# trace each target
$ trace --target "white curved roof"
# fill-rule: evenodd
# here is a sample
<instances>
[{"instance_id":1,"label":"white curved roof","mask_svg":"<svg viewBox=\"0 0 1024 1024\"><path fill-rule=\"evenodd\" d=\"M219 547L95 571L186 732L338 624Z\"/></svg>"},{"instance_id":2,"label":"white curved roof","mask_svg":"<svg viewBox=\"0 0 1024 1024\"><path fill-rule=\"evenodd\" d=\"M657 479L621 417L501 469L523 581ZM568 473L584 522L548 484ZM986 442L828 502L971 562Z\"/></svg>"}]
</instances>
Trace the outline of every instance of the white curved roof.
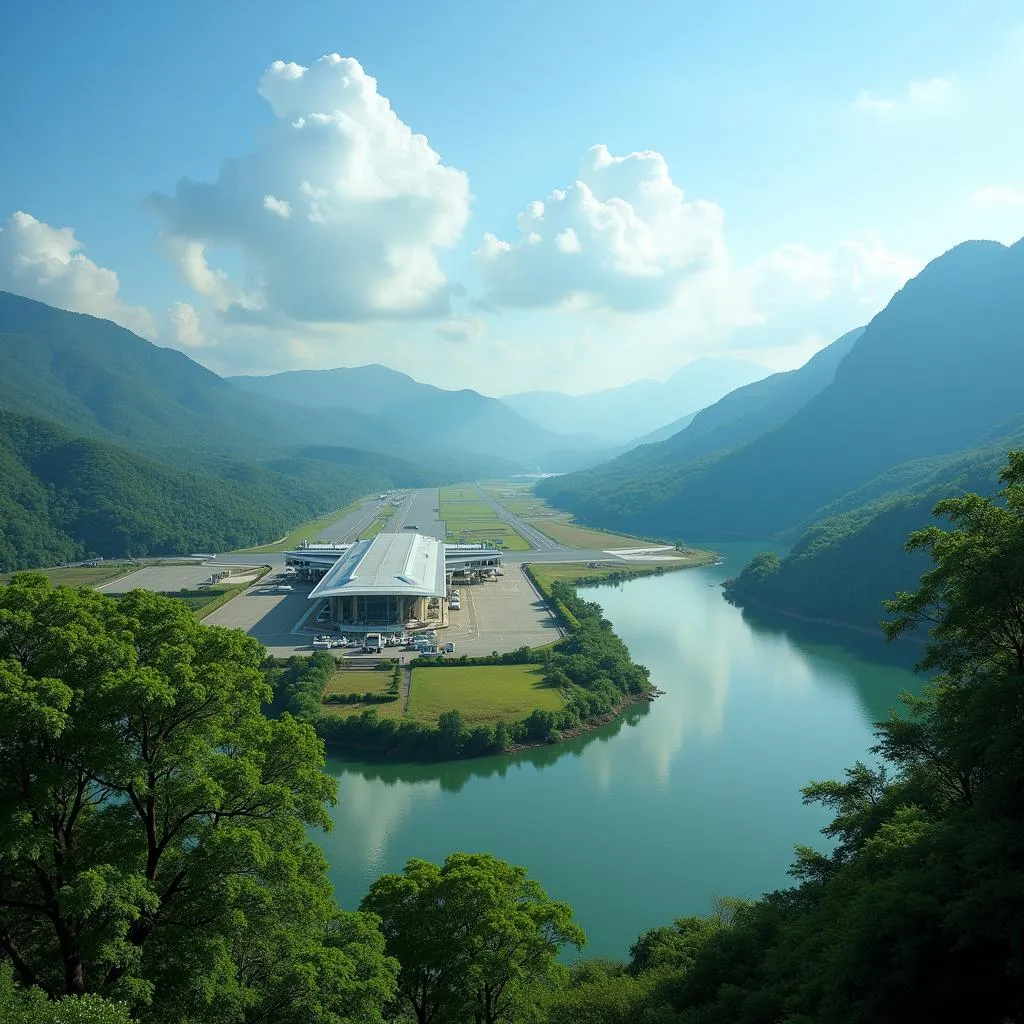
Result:
<instances>
[{"instance_id":1,"label":"white curved roof","mask_svg":"<svg viewBox=\"0 0 1024 1024\"><path fill-rule=\"evenodd\" d=\"M353 544L328 571L309 595L310 599L340 596L382 595L405 595L415 597L441 597L446 593L444 548L436 538L410 532L382 533L371 539Z\"/></svg>"}]
</instances>

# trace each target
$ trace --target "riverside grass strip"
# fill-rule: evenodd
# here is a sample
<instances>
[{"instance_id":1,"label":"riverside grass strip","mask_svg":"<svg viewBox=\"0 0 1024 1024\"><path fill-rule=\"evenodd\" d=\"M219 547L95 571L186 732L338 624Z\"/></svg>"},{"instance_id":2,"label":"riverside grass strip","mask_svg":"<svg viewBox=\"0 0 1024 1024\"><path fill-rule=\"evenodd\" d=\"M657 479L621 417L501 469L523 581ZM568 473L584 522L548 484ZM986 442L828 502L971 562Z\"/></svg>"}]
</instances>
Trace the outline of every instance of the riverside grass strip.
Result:
<instances>
[{"instance_id":1,"label":"riverside grass strip","mask_svg":"<svg viewBox=\"0 0 1024 1024\"><path fill-rule=\"evenodd\" d=\"M544 685L541 667L534 665L503 665L464 666L446 665L414 668L408 714L410 719L434 726L441 714L454 708L460 711L468 725L495 724L500 720L508 722L525 717L537 709L557 711L565 707L563 697L558 689Z\"/></svg>"}]
</instances>

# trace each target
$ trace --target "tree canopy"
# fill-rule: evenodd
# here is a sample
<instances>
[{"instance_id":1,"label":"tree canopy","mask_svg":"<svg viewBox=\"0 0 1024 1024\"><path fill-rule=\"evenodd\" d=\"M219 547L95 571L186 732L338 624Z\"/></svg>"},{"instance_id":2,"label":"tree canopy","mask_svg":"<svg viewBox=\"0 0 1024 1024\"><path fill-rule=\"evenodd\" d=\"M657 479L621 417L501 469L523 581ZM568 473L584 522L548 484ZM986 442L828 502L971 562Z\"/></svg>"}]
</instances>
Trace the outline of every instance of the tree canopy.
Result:
<instances>
[{"instance_id":1,"label":"tree canopy","mask_svg":"<svg viewBox=\"0 0 1024 1024\"><path fill-rule=\"evenodd\" d=\"M323 804L334 797L334 782L323 773L323 747L310 727L287 715L271 721L260 710L271 697L260 669L263 647L240 632L203 627L177 602L137 590L116 603L94 592L55 588L40 574L19 574L0 593L0 948L21 982L54 997L95 993L124 1000L144 1019L156 1021L373 1021L392 987L396 968L372 919L337 911L322 856L303 830L330 827Z\"/></svg>"},{"instance_id":2,"label":"tree canopy","mask_svg":"<svg viewBox=\"0 0 1024 1024\"><path fill-rule=\"evenodd\" d=\"M374 883L360 907L379 916L389 952L400 961L397 1009L410 1012L418 1024L451 1024L467 1020L479 1024L504 1024L520 1018L520 1011L538 998L538 989L560 982L565 971L556 959L563 945L583 946L586 938L567 904L551 900L537 882L529 878L524 868L512 866L489 855L459 853L450 855L440 867L425 860L411 859L401 875L385 874Z\"/></svg>"}]
</instances>

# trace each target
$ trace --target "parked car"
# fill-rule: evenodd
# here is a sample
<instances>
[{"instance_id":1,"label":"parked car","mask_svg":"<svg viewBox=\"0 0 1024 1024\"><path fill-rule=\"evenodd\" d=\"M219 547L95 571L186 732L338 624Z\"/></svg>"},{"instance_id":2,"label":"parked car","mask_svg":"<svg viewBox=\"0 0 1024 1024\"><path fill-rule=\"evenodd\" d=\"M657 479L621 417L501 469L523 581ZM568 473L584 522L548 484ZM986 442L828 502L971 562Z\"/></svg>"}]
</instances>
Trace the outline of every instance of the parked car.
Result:
<instances>
[{"instance_id":1,"label":"parked car","mask_svg":"<svg viewBox=\"0 0 1024 1024\"><path fill-rule=\"evenodd\" d=\"M454 653L455 649L454 643L449 642L444 645L444 653Z\"/></svg>"}]
</instances>

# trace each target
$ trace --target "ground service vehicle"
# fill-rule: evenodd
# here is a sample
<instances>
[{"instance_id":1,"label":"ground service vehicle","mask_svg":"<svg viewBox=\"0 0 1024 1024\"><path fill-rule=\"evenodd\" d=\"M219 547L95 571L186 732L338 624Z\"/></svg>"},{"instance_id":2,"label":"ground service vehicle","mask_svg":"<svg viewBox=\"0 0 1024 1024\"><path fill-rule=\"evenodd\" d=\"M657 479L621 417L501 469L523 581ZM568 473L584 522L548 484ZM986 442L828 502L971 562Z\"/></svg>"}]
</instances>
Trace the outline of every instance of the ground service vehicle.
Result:
<instances>
[{"instance_id":1,"label":"ground service vehicle","mask_svg":"<svg viewBox=\"0 0 1024 1024\"><path fill-rule=\"evenodd\" d=\"M381 653L383 646L381 634L377 633L370 633L365 636L363 647L363 651L367 653Z\"/></svg>"}]
</instances>

